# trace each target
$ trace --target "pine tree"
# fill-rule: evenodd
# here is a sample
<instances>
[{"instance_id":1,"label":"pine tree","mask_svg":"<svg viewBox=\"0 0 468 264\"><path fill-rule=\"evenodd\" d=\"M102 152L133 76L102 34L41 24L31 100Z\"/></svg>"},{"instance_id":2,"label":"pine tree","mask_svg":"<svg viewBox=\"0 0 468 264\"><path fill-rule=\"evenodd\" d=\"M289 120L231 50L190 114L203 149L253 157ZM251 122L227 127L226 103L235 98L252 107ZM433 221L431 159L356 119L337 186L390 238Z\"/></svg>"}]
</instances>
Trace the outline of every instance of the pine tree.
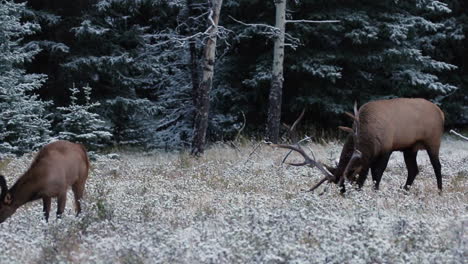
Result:
<instances>
[{"instance_id":1,"label":"pine tree","mask_svg":"<svg viewBox=\"0 0 468 264\"><path fill-rule=\"evenodd\" d=\"M447 42L463 38L461 27L455 20L450 18L450 10L444 2L433 0L403 1L369 1L301 0L290 3L286 16L310 20L340 20L340 23L328 24L296 23L287 23L286 31L292 38L286 39L285 66L284 71L283 120L293 120L305 106L309 109L307 117L315 125L335 126L347 120L342 113L350 109L356 99L360 105L371 100L393 97L422 97L435 100L441 95L448 95L457 88L444 77L453 73L457 67L441 55L447 47ZM260 25L274 20L274 1L240 1L234 10L225 10L237 19L257 26L247 27L235 21L239 25L224 25L236 31L239 40L231 49L236 52L227 56L239 56L232 60L231 72L222 72L224 76L233 76L222 81L238 86L234 89L246 98L243 103L249 120L257 120L266 116L265 97L271 77L270 55L273 43L268 38L268 31L261 36L258 31L266 31ZM300 41L299 46L290 44L293 37Z\"/></svg>"},{"instance_id":2,"label":"pine tree","mask_svg":"<svg viewBox=\"0 0 468 264\"><path fill-rule=\"evenodd\" d=\"M25 10L24 4L16 4L10 1L3 1L0 5L0 143L0 152L4 153L9 152L17 154L21 154L39 147L47 142L50 132L50 122L46 117L47 114L46 109L50 102L41 101L35 93L41 86L45 80L45 76L37 74L26 74L24 68L24 63L29 62L40 50L37 46L29 43L23 43L23 38L36 32L39 28L37 24L21 21L22 15Z\"/></svg>"},{"instance_id":3,"label":"pine tree","mask_svg":"<svg viewBox=\"0 0 468 264\"><path fill-rule=\"evenodd\" d=\"M318 12L309 13L310 17L338 16L342 23L317 27L306 25L296 26L294 30L310 32L303 43L311 48L299 50L296 56L301 56L307 59L294 62L292 69L297 74L301 73L327 81L319 87L304 87L305 94L311 95L302 98L309 103L328 103L328 97L331 101L328 107L330 111L343 111L336 104L346 101L349 106L354 99L363 102L378 98L400 96L408 97L421 96L432 98L439 94L445 94L456 89L453 85L445 83L441 80L442 73L456 69L456 66L443 61L444 59L437 56L437 48L444 40L459 38L458 26L451 21L444 21L439 18L451 12L447 5L439 1L433 0L409 1L350 1L343 5L331 1L325 4L318 2L304 1L298 6L310 9L317 8Z\"/></svg>"},{"instance_id":4,"label":"pine tree","mask_svg":"<svg viewBox=\"0 0 468 264\"><path fill-rule=\"evenodd\" d=\"M87 146L90 150L95 150L104 146L108 145L112 135L109 128L104 120L102 120L99 114L92 112L101 104L97 102L91 103L91 87L85 85L82 89L84 94L84 104L78 104L80 90L73 85L70 89L71 94L70 97L71 104L66 107L60 107L56 108L61 112L61 120L59 124L59 129L58 138L81 143Z\"/></svg>"},{"instance_id":5,"label":"pine tree","mask_svg":"<svg viewBox=\"0 0 468 264\"><path fill-rule=\"evenodd\" d=\"M91 83L98 94L106 94L101 98L103 115L112 122L113 133L118 144L128 144L147 147L155 147L166 146L177 147L188 144L185 133L190 127L190 114L185 113L190 108L190 79L189 70L186 64L187 52L183 47L167 39L175 34L176 19L179 9L183 4L178 1L161 1L99 0L92 11L85 15L80 26L74 28L79 50L65 65L71 75L80 80ZM179 128L174 130L174 126Z\"/></svg>"}]
</instances>

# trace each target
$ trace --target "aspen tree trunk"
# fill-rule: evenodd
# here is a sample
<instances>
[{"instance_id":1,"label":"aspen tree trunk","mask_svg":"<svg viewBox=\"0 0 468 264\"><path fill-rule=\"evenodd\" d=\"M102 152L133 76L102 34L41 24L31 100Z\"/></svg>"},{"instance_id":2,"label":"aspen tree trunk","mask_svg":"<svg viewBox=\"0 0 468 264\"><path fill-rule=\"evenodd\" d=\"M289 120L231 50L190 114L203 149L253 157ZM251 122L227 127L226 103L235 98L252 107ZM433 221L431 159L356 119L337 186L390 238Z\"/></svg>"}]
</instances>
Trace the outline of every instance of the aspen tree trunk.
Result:
<instances>
[{"instance_id":1,"label":"aspen tree trunk","mask_svg":"<svg viewBox=\"0 0 468 264\"><path fill-rule=\"evenodd\" d=\"M268 140L274 143L277 143L279 139L280 122L281 114L282 92L283 84L283 70L284 52L285 28L286 0L275 0L276 12L276 18L275 27L279 29L279 33L275 40L274 47L273 62L271 86L269 96L269 105L267 121L267 134Z\"/></svg>"},{"instance_id":2,"label":"aspen tree trunk","mask_svg":"<svg viewBox=\"0 0 468 264\"><path fill-rule=\"evenodd\" d=\"M199 82L200 78L199 75L198 54L196 44L196 40L192 39L190 40L189 41L189 51L190 57L189 62L191 75L192 87L192 91L193 93L192 96L195 107L197 104L197 94L199 86ZM193 0L187 0L188 18L189 22L191 17L195 17L196 13L193 7ZM189 35L190 35L194 34L193 29L189 30ZM193 22L190 22L191 26L193 26Z\"/></svg>"},{"instance_id":3,"label":"aspen tree trunk","mask_svg":"<svg viewBox=\"0 0 468 264\"><path fill-rule=\"evenodd\" d=\"M191 154L194 155L201 155L204 151L206 140L206 133L208 125L208 120L210 104L210 97L209 97L212 86L212 81L214 70L215 56L218 25L222 1L223 0L211 0L211 10L208 21L209 25L208 33L209 37L203 50L202 69L202 79L199 85L198 90L195 94L196 98L196 108L194 130L194 138L193 138Z\"/></svg>"}]
</instances>

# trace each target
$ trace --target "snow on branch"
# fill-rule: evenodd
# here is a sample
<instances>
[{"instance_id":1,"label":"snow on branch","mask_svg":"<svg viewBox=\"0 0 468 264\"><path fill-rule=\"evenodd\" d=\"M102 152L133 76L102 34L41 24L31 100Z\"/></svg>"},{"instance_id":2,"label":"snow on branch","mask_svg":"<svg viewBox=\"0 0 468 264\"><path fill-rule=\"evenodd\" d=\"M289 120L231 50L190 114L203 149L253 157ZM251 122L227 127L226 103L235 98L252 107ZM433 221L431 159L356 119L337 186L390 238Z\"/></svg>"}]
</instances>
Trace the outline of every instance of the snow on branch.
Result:
<instances>
[{"instance_id":1,"label":"snow on branch","mask_svg":"<svg viewBox=\"0 0 468 264\"><path fill-rule=\"evenodd\" d=\"M280 32L280 31L277 27L270 25L266 24L254 23L246 23L242 21L238 20L231 16L229 16L232 20L240 24L248 27L259 28L263 28L264 30L265 31L259 33L265 35L269 38L275 38L279 36ZM284 45L290 47L294 49L298 47L300 45L300 41L299 38L294 37L291 35L287 33L285 33L285 43Z\"/></svg>"},{"instance_id":2,"label":"snow on branch","mask_svg":"<svg viewBox=\"0 0 468 264\"><path fill-rule=\"evenodd\" d=\"M260 27L268 29L272 31L272 32L278 32L280 31L277 27L266 24L258 24L246 23L236 19L234 17L230 16L229 17L236 22L245 26L254 27ZM279 33L275 33L277 34Z\"/></svg>"},{"instance_id":3,"label":"snow on branch","mask_svg":"<svg viewBox=\"0 0 468 264\"><path fill-rule=\"evenodd\" d=\"M208 20L210 21L210 27L204 32L207 32L213 28L216 29L217 27L213 19L213 10L211 9L208 16Z\"/></svg>"},{"instance_id":4,"label":"snow on branch","mask_svg":"<svg viewBox=\"0 0 468 264\"><path fill-rule=\"evenodd\" d=\"M285 23L314 23L318 24L327 23L339 23L342 21L338 20L307 20L301 19L303 20L286 20Z\"/></svg>"},{"instance_id":5,"label":"snow on branch","mask_svg":"<svg viewBox=\"0 0 468 264\"><path fill-rule=\"evenodd\" d=\"M219 25L215 25L213 18L213 10L210 10L196 17L190 17L190 20L196 21L196 23L202 23L201 20L206 16L209 24L205 31L200 31L190 35L185 35L180 32L185 30L183 29L192 27L185 22L181 23L176 27L174 31L168 32L163 31L156 34L146 35L150 38L156 41L156 43L152 44L151 47L156 47L175 43L177 47L181 47L190 41L196 40L202 42L206 41L206 39L215 37L218 39L226 41L228 38L229 34L235 33L233 31Z\"/></svg>"},{"instance_id":6,"label":"snow on branch","mask_svg":"<svg viewBox=\"0 0 468 264\"><path fill-rule=\"evenodd\" d=\"M450 133L454 134L459 137L463 139L468 141L468 137L464 136L453 130L450 130Z\"/></svg>"}]
</instances>

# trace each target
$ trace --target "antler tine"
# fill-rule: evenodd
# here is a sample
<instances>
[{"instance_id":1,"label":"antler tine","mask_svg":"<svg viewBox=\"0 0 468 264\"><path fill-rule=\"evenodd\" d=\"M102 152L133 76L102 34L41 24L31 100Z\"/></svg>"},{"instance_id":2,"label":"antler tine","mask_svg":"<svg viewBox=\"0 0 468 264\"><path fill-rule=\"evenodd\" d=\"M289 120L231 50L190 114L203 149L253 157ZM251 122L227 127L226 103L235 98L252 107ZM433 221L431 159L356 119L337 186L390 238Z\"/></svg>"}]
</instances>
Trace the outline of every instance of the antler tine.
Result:
<instances>
[{"instance_id":1,"label":"antler tine","mask_svg":"<svg viewBox=\"0 0 468 264\"><path fill-rule=\"evenodd\" d=\"M281 144L271 144L271 146L276 147L289 149L297 152L303 156L304 160L304 162L298 163L286 163L293 166L303 166L307 165L311 167L317 167L322 173L326 175L325 179L321 179L324 181L328 179L334 178L334 175L329 172L320 162L315 161L315 159L309 157L302 148L289 145Z\"/></svg>"},{"instance_id":2,"label":"antler tine","mask_svg":"<svg viewBox=\"0 0 468 264\"><path fill-rule=\"evenodd\" d=\"M273 144L270 146L276 147L289 149L297 152L302 155L305 161L305 164L301 163L288 163L289 165L298 166L302 166L308 164L315 165L316 162L312 159L304 152L302 148L284 144ZM303 164L301 165L296 165L298 164Z\"/></svg>"},{"instance_id":3,"label":"antler tine","mask_svg":"<svg viewBox=\"0 0 468 264\"><path fill-rule=\"evenodd\" d=\"M346 111L345 110L345 114L351 118L355 121L359 122L359 114L357 106L357 102L355 100L354 107L354 114L350 113Z\"/></svg>"},{"instance_id":4,"label":"antler tine","mask_svg":"<svg viewBox=\"0 0 468 264\"><path fill-rule=\"evenodd\" d=\"M271 144L271 146L276 147L289 149L293 151L295 151L302 155L304 159L304 162L300 163L288 163L289 165L296 166L303 166L307 165L311 167L317 167L325 176L316 184L310 189L309 188L308 192L312 192L313 191L326 181L335 179L335 176L328 171L320 162L316 162L314 158L310 158L299 145L297 147L289 145L281 144Z\"/></svg>"},{"instance_id":5,"label":"antler tine","mask_svg":"<svg viewBox=\"0 0 468 264\"><path fill-rule=\"evenodd\" d=\"M357 101L355 101L354 106L354 115L356 120L359 121L359 117L357 105Z\"/></svg>"},{"instance_id":6,"label":"antler tine","mask_svg":"<svg viewBox=\"0 0 468 264\"><path fill-rule=\"evenodd\" d=\"M311 192L315 190L317 188L327 180L330 178L326 176L322 178L318 183L308 190L307 191L307 192Z\"/></svg>"},{"instance_id":7,"label":"antler tine","mask_svg":"<svg viewBox=\"0 0 468 264\"><path fill-rule=\"evenodd\" d=\"M306 109L304 108L301 113L300 115L293 124L290 128L290 131L293 131L298 124L302 119L305 113Z\"/></svg>"},{"instance_id":8,"label":"antler tine","mask_svg":"<svg viewBox=\"0 0 468 264\"><path fill-rule=\"evenodd\" d=\"M310 157L305 152L300 146L297 147L289 145L281 144L271 144L271 146L275 147L288 149L293 150L299 153L304 158L304 162L298 163L292 163L288 162L287 164L293 166L303 166L308 165L311 167L316 167L324 174L328 176L326 177L334 177L321 163Z\"/></svg>"},{"instance_id":9,"label":"antler tine","mask_svg":"<svg viewBox=\"0 0 468 264\"><path fill-rule=\"evenodd\" d=\"M357 118L356 116L348 112L345 112L345 114L354 120L358 119Z\"/></svg>"},{"instance_id":10,"label":"antler tine","mask_svg":"<svg viewBox=\"0 0 468 264\"><path fill-rule=\"evenodd\" d=\"M354 130L355 128L354 134L354 138L355 146L359 146L359 141L358 143L359 135L359 126L360 128L359 119L359 113L357 107L357 103L355 100L354 107L354 114L355 118L354 119Z\"/></svg>"},{"instance_id":11,"label":"antler tine","mask_svg":"<svg viewBox=\"0 0 468 264\"><path fill-rule=\"evenodd\" d=\"M355 131L351 128L342 126L338 126L339 129L346 132L353 134L354 132Z\"/></svg>"},{"instance_id":12,"label":"antler tine","mask_svg":"<svg viewBox=\"0 0 468 264\"><path fill-rule=\"evenodd\" d=\"M272 144L271 146L280 148L284 148L292 150L297 152L302 155L303 159L304 157L304 162L298 163L288 163L289 165L296 166L303 166L307 165L311 167L317 167L325 176L317 183L311 188L306 192L311 192L318 188L321 185L326 181L335 179L335 176L328 171L321 163L316 161L308 156L300 146L296 147L290 145L278 144Z\"/></svg>"}]
</instances>

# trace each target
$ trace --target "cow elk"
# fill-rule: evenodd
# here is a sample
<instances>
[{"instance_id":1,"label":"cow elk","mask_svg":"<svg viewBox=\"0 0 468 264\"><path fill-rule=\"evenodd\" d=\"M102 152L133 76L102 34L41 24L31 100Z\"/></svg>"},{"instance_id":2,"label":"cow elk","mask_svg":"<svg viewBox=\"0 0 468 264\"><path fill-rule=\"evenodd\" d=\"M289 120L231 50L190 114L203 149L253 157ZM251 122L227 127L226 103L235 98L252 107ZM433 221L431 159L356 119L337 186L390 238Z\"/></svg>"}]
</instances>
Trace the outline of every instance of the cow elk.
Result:
<instances>
[{"instance_id":1,"label":"cow elk","mask_svg":"<svg viewBox=\"0 0 468 264\"><path fill-rule=\"evenodd\" d=\"M308 191L312 191L326 181L338 183L344 193L344 182L345 178L353 182L357 182L358 187L362 188L370 169L375 189L379 189L379 185L390 156L393 151L402 151L408 172L408 176L404 187L407 191L419 172L416 157L419 150L426 150L434 169L439 192L442 192L442 185L441 166L439 160L439 151L444 125L444 114L438 106L424 99L399 98L395 99L373 101L365 104L358 111L355 103L354 114L345 113L353 119L353 128L341 127L339 128L350 133L343 147L337 167L330 167L320 163L311 158L298 146L276 144L272 146L289 149L297 152L303 156L305 160L301 163L288 163L295 166L305 166L318 167L326 176ZM356 180L356 174L360 175Z\"/></svg>"},{"instance_id":2,"label":"cow elk","mask_svg":"<svg viewBox=\"0 0 468 264\"><path fill-rule=\"evenodd\" d=\"M27 203L41 198L43 202L43 209L45 220L48 221L51 204L51 198L57 197L57 217L59 218L64 210L66 202L67 190L71 186L74 196L77 216L81 211L80 199L82 198L88 174L89 166L89 160L84 146L66 141L56 141L43 147L37 154L29 168L16 182L10 189L8 189L5 178L0 174L0 185L1 189L0 200L0 224L8 218L21 206Z\"/></svg>"}]
</instances>

